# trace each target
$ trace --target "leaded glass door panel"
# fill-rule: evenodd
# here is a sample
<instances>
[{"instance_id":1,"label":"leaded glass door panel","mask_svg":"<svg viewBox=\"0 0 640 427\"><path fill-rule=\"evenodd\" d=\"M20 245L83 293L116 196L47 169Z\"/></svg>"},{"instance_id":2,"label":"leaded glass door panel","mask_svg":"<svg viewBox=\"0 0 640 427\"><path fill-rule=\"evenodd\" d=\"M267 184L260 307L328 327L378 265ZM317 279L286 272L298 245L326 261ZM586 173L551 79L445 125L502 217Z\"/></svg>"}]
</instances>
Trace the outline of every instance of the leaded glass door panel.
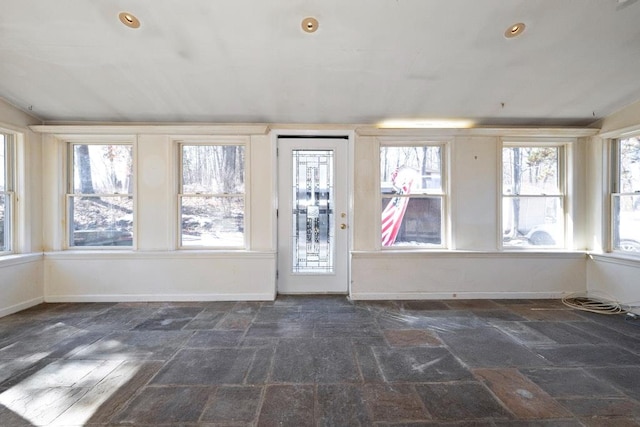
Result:
<instances>
[{"instance_id":1,"label":"leaded glass door panel","mask_svg":"<svg viewBox=\"0 0 640 427\"><path fill-rule=\"evenodd\" d=\"M278 293L346 293L348 289L347 267L348 263L348 227L347 202L348 198L347 173L347 139L293 138L279 138L278 143L279 157L278 274Z\"/></svg>"}]
</instances>

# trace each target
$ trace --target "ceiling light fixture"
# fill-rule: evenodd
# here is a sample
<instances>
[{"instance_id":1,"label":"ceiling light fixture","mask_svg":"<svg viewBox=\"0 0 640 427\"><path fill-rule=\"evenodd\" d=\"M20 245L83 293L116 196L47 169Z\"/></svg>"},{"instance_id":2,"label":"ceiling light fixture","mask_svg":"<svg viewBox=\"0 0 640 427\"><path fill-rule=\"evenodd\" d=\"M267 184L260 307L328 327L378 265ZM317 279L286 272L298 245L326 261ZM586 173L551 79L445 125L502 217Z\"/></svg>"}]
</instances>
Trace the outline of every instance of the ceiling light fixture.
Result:
<instances>
[{"instance_id":1,"label":"ceiling light fixture","mask_svg":"<svg viewBox=\"0 0 640 427\"><path fill-rule=\"evenodd\" d=\"M120 12L119 17L120 21L126 26L132 28L139 28L140 26L140 21L135 16L130 13L126 12Z\"/></svg>"},{"instance_id":2,"label":"ceiling light fixture","mask_svg":"<svg viewBox=\"0 0 640 427\"><path fill-rule=\"evenodd\" d=\"M505 30L504 35L507 38L512 38L516 37L520 35L525 31L526 25L523 23L517 23L510 26Z\"/></svg>"},{"instance_id":3,"label":"ceiling light fixture","mask_svg":"<svg viewBox=\"0 0 640 427\"><path fill-rule=\"evenodd\" d=\"M313 33L318 30L319 25L318 20L312 17L307 17L302 20L301 26L303 30L304 31L308 33Z\"/></svg>"},{"instance_id":4,"label":"ceiling light fixture","mask_svg":"<svg viewBox=\"0 0 640 427\"><path fill-rule=\"evenodd\" d=\"M476 123L470 120L458 119L394 119L392 120L385 120L377 125L378 128L399 129L405 129L409 128L411 129L440 128L444 129L449 128L471 128Z\"/></svg>"}]
</instances>

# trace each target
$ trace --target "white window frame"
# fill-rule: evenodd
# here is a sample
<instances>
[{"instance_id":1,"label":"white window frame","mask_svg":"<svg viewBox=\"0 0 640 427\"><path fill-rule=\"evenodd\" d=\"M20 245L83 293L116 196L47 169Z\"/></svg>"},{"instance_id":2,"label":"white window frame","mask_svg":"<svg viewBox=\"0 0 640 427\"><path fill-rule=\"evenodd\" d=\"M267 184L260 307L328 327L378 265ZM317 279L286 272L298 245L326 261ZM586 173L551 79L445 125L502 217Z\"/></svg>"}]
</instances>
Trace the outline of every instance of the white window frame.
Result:
<instances>
[{"instance_id":1,"label":"white window frame","mask_svg":"<svg viewBox=\"0 0 640 427\"><path fill-rule=\"evenodd\" d=\"M617 205L615 202L616 197L633 196L640 196L640 191L628 192L621 192L621 186L620 177L621 167L620 163L621 159L621 141L626 139L635 138L640 139L640 132L636 132L612 139L610 144L611 152L610 159L611 163L610 170L610 193L609 202L610 206L609 213L608 242L608 252L621 255L636 257L640 257L640 252L628 251L616 248L615 219L617 216L615 210Z\"/></svg>"},{"instance_id":2,"label":"white window frame","mask_svg":"<svg viewBox=\"0 0 640 427\"><path fill-rule=\"evenodd\" d=\"M65 139L66 159L66 164L64 216L66 225L64 236L64 248L72 250L109 250L130 251L136 249L137 227L136 172L136 146L135 139L129 136L117 135L115 136L100 136L98 139L94 136L77 136ZM73 245L72 242L74 222L71 213L71 206L75 197L89 196L101 197L124 196L126 194L115 193L104 194L100 193L86 194L74 193L74 158L73 147L77 145L122 145L131 147L132 157L132 167L133 193L127 193L126 195L132 199L133 212L132 213L133 222L132 233L132 244L124 246L94 245Z\"/></svg>"},{"instance_id":3,"label":"white window frame","mask_svg":"<svg viewBox=\"0 0 640 427\"><path fill-rule=\"evenodd\" d=\"M541 140L533 138L521 139L517 138L503 139L498 152L499 159L498 166L498 187L500 191L497 227L498 231L497 239L500 250L505 251L562 251L572 247L571 243L573 232L570 228L570 223L567 218L573 210L571 206L571 184L570 180L571 174L570 166L571 150L572 144L576 141L564 139L545 139ZM515 197L540 198L558 197L563 211L559 217L562 222L563 236L563 245L553 246L540 245L510 246L504 245L503 230L504 219L503 215L504 209L504 200ZM512 147L535 148L546 148L553 147L558 148L558 194L518 194L506 195L505 192L503 175L504 165L503 149Z\"/></svg>"},{"instance_id":4,"label":"white window frame","mask_svg":"<svg viewBox=\"0 0 640 427\"><path fill-rule=\"evenodd\" d=\"M16 138L15 134L0 129L0 133L4 136L4 150L3 157L4 161L5 183L5 187L4 191L0 192L6 199L5 205L4 234L4 243L6 243L6 247L0 251L0 255L14 254L16 245L15 236L17 212L16 207Z\"/></svg>"},{"instance_id":5,"label":"white window frame","mask_svg":"<svg viewBox=\"0 0 640 427\"><path fill-rule=\"evenodd\" d=\"M177 148L177 176L176 180L177 188L177 206L176 239L178 250L228 250L232 251L243 250L248 250L250 217L249 212L250 170L250 149L249 138L240 137L203 138L197 137L192 138L183 138L175 140ZM215 245L183 245L182 240L182 200L186 197L242 197L244 206L243 217L243 241L242 245L233 246ZM183 146L195 146L193 145L210 146L239 146L244 148L244 193L230 193L226 194L222 193L183 193Z\"/></svg>"},{"instance_id":6,"label":"white window frame","mask_svg":"<svg viewBox=\"0 0 640 427\"><path fill-rule=\"evenodd\" d=\"M449 140L427 139L408 139L396 138L386 139L380 138L377 151L377 182L378 200L376 204L378 208L377 220L376 241L377 249L385 251L406 251L445 250L449 248L449 201L450 197L449 184L449 170L448 166L449 156ZM390 196L382 193L381 182L381 149L384 147L426 147L439 147L441 156L440 162L441 174L441 186L439 191L428 190L424 193L417 195L412 195L409 197L422 198L441 198L441 203L440 244L395 245L387 246L382 246L382 215L383 209L382 202L383 198Z\"/></svg>"}]
</instances>

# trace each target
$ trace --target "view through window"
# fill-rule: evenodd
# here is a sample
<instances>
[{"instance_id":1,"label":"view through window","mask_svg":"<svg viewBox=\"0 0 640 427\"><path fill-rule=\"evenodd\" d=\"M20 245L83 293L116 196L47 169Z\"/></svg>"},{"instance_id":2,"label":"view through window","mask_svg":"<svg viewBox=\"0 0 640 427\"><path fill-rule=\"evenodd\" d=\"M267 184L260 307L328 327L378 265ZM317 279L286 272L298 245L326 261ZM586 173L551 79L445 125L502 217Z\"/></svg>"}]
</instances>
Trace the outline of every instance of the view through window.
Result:
<instances>
[{"instance_id":1,"label":"view through window","mask_svg":"<svg viewBox=\"0 0 640 427\"><path fill-rule=\"evenodd\" d=\"M12 231L13 194L12 189L13 181L12 176L13 172L11 135L0 133L0 252L10 252L12 248L11 229Z\"/></svg>"},{"instance_id":2,"label":"view through window","mask_svg":"<svg viewBox=\"0 0 640 427\"><path fill-rule=\"evenodd\" d=\"M614 145L615 149L614 156L615 161L614 168L616 172L614 176L614 190L612 196L612 246L614 251L622 251L640 255L640 137L636 136L615 141Z\"/></svg>"},{"instance_id":3,"label":"view through window","mask_svg":"<svg viewBox=\"0 0 640 427\"><path fill-rule=\"evenodd\" d=\"M443 181L443 145L422 145L394 146L380 147L380 172L382 213L381 224L381 242L383 247L443 247L443 237L444 199L445 195Z\"/></svg>"},{"instance_id":4,"label":"view through window","mask_svg":"<svg viewBox=\"0 0 640 427\"><path fill-rule=\"evenodd\" d=\"M133 153L131 144L75 144L70 144L70 174L68 200L69 234L69 247L132 246L133 236Z\"/></svg>"},{"instance_id":5,"label":"view through window","mask_svg":"<svg viewBox=\"0 0 640 427\"><path fill-rule=\"evenodd\" d=\"M502 177L502 240L504 248L561 248L565 246L564 194L562 158L563 146L503 146L502 155L503 172Z\"/></svg>"},{"instance_id":6,"label":"view through window","mask_svg":"<svg viewBox=\"0 0 640 427\"><path fill-rule=\"evenodd\" d=\"M225 247L236 248L245 246L245 147L241 145L229 145L181 144L181 180L179 193L180 215L180 238L182 247Z\"/></svg>"}]
</instances>

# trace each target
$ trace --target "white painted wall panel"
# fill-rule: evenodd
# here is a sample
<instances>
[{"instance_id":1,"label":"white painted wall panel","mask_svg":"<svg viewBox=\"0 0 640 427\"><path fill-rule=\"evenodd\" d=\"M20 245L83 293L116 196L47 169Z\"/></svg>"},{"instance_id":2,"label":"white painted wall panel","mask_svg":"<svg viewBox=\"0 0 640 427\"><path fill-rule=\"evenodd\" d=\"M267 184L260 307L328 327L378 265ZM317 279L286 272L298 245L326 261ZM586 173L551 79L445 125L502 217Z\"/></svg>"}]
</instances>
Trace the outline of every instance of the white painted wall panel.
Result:
<instances>
[{"instance_id":1,"label":"white painted wall panel","mask_svg":"<svg viewBox=\"0 0 640 427\"><path fill-rule=\"evenodd\" d=\"M493 137L457 138L452 146L451 177L451 200L453 241L455 249L464 250L495 250L498 238L499 225L497 221L499 217L497 210L501 189L498 185L501 169L498 165L498 139Z\"/></svg>"},{"instance_id":2,"label":"white painted wall panel","mask_svg":"<svg viewBox=\"0 0 640 427\"><path fill-rule=\"evenodd\" d=\"M19 311L40 303L43 301L43 277L42 254L33 254L31 255L22 255L5 257L0 260L0 317Z\"/></svg>"},{"instance_id":3,"label":"white painted wall panel","mask_svg":"<svg viewBox=\"0 0 640 427\"><path fill-rule=\"evenodd\" d=\"M614 257L607 255L592 255L587 264L587 277L588 289L593 295L616 301L626 305L630 304L640 306L640 260L628 260ZM633 311L640 314L640 308L635 308Z\"/></svg>"},{"instance_id":4,"label":"white painted wall panel","mask_svg":"<svg viewBox=\"0 0 640 427\"><path fill-rule=\"evenodd\" d=\"M420 299L457 298L555 298L565 294L584 290L586 263L585 255L577 253L530 254L480 253L402 253L398 251L391 253L352 253L352 278L351 291L353 299Z\"/></svg>"},{"instance_id":5,"label":"white painted wall panel","mask_svg":"<svg viewBox=\"0 0 640 427\"><path fill-rule=\"evenodd\" d=\"M87 253L70 252L45 254L45 300L49 302L76 301L179 301L202 300L273 300L275 295L275 253L258 253L218 254L190 251L161 253L157 252Z\"/></svg>"}]
</instances>

